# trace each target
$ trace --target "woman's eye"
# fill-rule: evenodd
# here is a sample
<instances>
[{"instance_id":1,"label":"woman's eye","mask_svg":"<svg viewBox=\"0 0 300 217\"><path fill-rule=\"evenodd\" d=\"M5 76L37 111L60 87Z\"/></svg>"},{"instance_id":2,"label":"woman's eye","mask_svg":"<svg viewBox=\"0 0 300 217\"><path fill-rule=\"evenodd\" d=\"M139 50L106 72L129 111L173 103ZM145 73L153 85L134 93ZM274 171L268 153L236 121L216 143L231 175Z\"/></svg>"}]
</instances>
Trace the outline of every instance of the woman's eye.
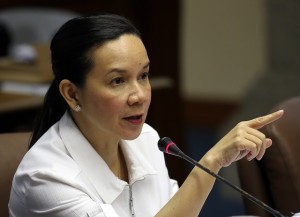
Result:
<instances>
[{"instance_id":1,"label":"woman's eye","mask_svg":"<svg viewBox=\"0 0 300 217\"><path fill-rule=\"evenodd\" d=\"M141 79L143 80L147 80L149 76L149 72L144 72L143 74L142 72Z\"/></svg>"},{"instance_id":2,"label":"woman's eye","mask_svg":"<svg viewBox=\"0 0 300 217\"><path fill-rule=\"evenodd\" d=\"M112 85L119 85L123 83L124 81L124 79L120 77L113 79L111 82Z\"/></svg>"}]
</instances>

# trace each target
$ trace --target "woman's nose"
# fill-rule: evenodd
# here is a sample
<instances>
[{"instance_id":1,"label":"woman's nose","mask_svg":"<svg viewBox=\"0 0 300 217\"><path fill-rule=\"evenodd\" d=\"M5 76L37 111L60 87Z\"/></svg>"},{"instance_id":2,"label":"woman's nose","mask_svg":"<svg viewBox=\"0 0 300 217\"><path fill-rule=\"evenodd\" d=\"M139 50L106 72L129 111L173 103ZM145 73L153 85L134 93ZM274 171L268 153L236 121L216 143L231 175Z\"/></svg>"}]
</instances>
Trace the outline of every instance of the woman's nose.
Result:
<instances>
[{"instance_id":1,"label":"woman's nose","mask_svg":"<svg viewBox=\"0 0 300 217\"><path fill-rule=\"evenodd\" d=\"M129 105L140 104L141 104L146 100L147 96L147 92L146 88L138 84L136 84L132 89L131 93L129 94L128 103Z\"/></svg>"}]
</instances>

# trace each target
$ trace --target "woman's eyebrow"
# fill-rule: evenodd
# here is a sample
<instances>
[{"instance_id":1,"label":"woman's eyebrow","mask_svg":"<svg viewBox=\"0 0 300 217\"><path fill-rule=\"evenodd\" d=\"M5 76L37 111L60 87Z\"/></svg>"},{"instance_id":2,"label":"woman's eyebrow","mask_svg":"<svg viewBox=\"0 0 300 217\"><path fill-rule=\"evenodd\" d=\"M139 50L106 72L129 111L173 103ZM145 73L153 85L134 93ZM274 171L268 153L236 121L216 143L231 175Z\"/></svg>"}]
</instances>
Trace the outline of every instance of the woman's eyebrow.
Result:
<instances>
[{"instance_id":1,"label":"woman's eyebrow","mask_svg":"<svg viewBox=\"0 0 300 217\"><path fill-rule=\"evenodd\" d=\"M107 72L106 75L108 75L112 73L116 73L123 74L127 72L127 70L118 68L113 68ZM150 65L150 61L146 63L142 68L143 69L145 69L149 67Z\"/></svg>"},{"instance_id":2,"label":"woman's eyebrow","mask_svg":"<svg viewBox=\"0 0 300 217\"><path fill-rule=\"evenodd\" d=\"M147 61L149 62L145 64L143 68L144 69L149 67L150 65L150 61Z\"/></svg>"}]
</instances>

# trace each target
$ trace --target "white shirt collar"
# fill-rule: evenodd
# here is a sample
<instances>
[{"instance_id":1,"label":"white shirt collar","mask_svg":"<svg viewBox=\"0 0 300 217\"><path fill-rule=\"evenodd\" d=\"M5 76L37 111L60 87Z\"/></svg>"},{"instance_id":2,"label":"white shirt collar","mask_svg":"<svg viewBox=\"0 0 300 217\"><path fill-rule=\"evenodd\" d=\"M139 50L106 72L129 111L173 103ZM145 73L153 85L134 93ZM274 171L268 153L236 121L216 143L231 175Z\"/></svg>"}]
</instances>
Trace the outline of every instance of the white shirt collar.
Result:
<instances>
[{"instance_id":1,"label":"white shirt collar","mask_svg":"<svg viewBox=\"0 0 300 217\"><path fill-rule=\"evenodd\" d=\"M122 192L128 183L119 179L115 176L101 157L94 149L83 135L71 118L67 111L59 122L59 132L64 143L71 156L81 169L88 177L98 193L105 203L112 203ZM138 147L142 141L138 139L131 141L121 141L121 147L124 153L129 173L130 181L132 185L135 181L144 179L147 176L157 174L153 168L145 159L138 149Z\"/></svg>"}]
</instances>

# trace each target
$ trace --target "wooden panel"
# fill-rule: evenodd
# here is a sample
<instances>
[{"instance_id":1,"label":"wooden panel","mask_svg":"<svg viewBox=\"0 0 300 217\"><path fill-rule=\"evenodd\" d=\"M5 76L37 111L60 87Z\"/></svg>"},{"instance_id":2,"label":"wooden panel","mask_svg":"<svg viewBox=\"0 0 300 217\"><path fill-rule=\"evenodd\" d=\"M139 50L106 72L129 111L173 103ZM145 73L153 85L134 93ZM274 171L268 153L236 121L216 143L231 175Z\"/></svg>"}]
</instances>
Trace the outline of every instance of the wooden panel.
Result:
<instances>
[{"instance_id":1,"label":"wooden panel","mask_svg":"<svg viewBox=\"0 0 300 217\"><path fill-rule=\"evenodd\" d=\"M233 101L211 100L201 99L196 100L186 100L184 104L184 112L185 116L184 118L187 124L196 126L205 127L217 128L223 123L235 112L236 112L240 105L239 102Z\"/></svg>"}]
</instances>

